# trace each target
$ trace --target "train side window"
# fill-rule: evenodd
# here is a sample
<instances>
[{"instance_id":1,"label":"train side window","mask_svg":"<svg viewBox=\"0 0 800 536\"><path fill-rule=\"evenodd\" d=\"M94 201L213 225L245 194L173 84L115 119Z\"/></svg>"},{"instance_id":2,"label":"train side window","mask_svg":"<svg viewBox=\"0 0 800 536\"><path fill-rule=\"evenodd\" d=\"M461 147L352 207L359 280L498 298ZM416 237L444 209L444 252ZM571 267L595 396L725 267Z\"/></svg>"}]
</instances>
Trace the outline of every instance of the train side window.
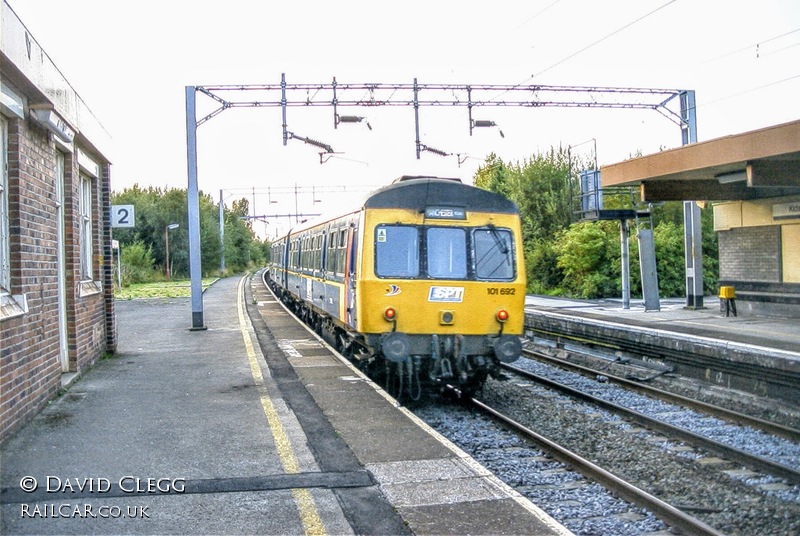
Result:
<instances>
[{"instance_id":1,"label":"train side window","mask_svg":"<svg viewBox=\"0 0 800 536\"><path fill-rule=\"evenodd\" d=\"M294 264L295 268L296 268L300 267L301 259L301 243L299 239L294 241L295 246L294 257Z\"/></svg>"},{"instance_id":2,"label":"train side window","mask_svg":"<svg viewBox=\"0 0 800 536\"><path fill-rule=\"evenodd\" d=\"M345 267L345 255L347 243L347 230L342 228L339 232L339 239L338 248L336 254L337 260L336 258L337 273L343 275Z\"/></svg>"},{"instance_id":3,"label":"train side window","mask_svg":"<svg viewBox=\"0 0 800 536\"><path fill-rule=\"evenodd\" d=\"M380 277L418 277L420 272L419 265L419 233L417 227L405 226L389 226L384 225L376 227L375 244L375 260L376 274Z\"/></svg>"},{"instance_id":4,"label":"train side window","mask_svg":"<svg viewBox=\"0 0 800 536\"><path fill-rule=\"evenodd\" d=\"M512 237L512 233L508 230L490 227L473 230L473 236L475 255L475 268L477 278L485 280L514 280L514 249Z\"/></svg>"},{"instance_id":5,"label":"train side window","mask_svg":"<svg viewBox=\"0 0 800 536\"><path fill-rule=\"evenodd\" d=\"M337 257L336 253L337 245L336 236L336 231L331 231L328 236L327 250L326 257L326 270L330 273L335 273L337 270Z\"/></svg>"},{"instance_id":6,"label":"train side window","mask_svg":"<svg viewBox=\"0 0 800 536\"><path fill-rule=\"evenodd\" d=\"M311 269L314 271L318 270L319 264L319 235L315 235L312 239L312 250Z\"/></svg>"},{"instance_id":7,"label":"train side window","mask_svg":"<svg viewBox=\"0 0 800 536\"><path fill-rule=\"evenodd\" d=\"M467 255L466 234L464 229L459 228L429 227L426 232L426 259L428 276L433 278L456 279L463 279L467 277Z\"/></svg>"}]
</instances>

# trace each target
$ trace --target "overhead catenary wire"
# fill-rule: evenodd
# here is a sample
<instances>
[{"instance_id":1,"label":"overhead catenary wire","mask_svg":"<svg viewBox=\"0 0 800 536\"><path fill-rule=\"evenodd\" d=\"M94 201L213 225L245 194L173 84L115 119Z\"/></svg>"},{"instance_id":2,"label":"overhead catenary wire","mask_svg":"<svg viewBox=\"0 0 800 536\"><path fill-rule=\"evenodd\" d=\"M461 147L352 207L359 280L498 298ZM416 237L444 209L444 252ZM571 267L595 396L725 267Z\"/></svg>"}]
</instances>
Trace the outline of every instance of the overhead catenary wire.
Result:
<instances>
[{"instance_id":1,"label":"overhead catenary wire","mask_svg":"<svg viewBox=\"0 0 800 536\"><path fill-rule=\"evenodd\" d=\"M800 28L763 40L752 43L746 46L704 61L698 65L705 65L728 57L751 49L770 42L777 40L795 33L800 32ZM800 42L787 46L773 52L777 52L793 46L797 46Z\"/></svg>"},{"instance_id":2,"label":"overhead catenary wire","mask_svg":"<svg viewBox=\"0 0 800 536\"><path fill-rule=\"evenodd\" d=\"M677 0L670 0L650 12L649 12L617 29L603 37L595 41L562 59L553 64L541 71L532 75L524 83L560 65L595 46L645 19L675 2Z\"/></svg>"},{"instance_id":3,"label":"overhead catenary wire","mask_svg":"<svg viewBox=\"0 0 800 536\"><path fill-rule=\"evenodd\" d=\"M784 83L795 79L800 78L800 73L792 76L755 87L733 94L710 101L695 105L699 108L711 105L747 94L763 89Z\"/></svg>"},{"instance_id":4,"label":"overhead catenary wire","mask_svg":"<svg viewBox=\"0 0 800 536\"><path fill-rule=\"evenodd\" d=\"M493 97L490 101L494 100L514 89L518 88L526 84L536 77L560 65L611 37L634 25L664 8L677 0L670 0L655 9L615 30L609 34L593 42L588 45L551 65L538 73L533 74L524 80L512 86L508 90ZM517 28L522 26L560 1L561 0L557 0L540 11Z\"/></svg>"}]
</instances>

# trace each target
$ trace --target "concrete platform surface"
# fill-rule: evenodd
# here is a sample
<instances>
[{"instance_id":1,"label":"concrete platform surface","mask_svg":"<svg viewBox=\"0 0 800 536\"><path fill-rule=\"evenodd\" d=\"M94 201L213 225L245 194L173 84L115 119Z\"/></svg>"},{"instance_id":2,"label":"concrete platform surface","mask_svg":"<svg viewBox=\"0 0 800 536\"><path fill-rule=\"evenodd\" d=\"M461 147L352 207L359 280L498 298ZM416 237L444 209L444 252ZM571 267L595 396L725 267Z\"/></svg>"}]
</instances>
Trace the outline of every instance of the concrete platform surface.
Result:
<instances>
[{"instance_id":1,"label":"concrete platform surface","mask_svg":"<svg viewBox=\"0 0 800 536\"><path fill-rule=\"evenodd\" d=\"M329 348L292 320L268 294L259 278L231 278L219 280L204 293L205 331L190 331L191 309L188 298L117 301L119 341L117 354L101 361L77 378L56 400L0 447L0 534L564 534L568 532L386 397L375 385L332 355Z\"/></svg>"}]
</instances>

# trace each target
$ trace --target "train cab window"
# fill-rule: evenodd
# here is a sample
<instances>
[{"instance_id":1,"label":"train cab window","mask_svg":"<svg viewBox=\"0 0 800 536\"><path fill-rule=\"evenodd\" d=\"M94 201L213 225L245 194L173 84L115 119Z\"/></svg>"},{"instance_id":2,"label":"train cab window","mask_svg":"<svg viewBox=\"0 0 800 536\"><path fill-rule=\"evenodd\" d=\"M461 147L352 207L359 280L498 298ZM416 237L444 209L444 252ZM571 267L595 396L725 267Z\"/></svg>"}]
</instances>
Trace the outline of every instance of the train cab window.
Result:
<instances>
[{"instance_id":1,"label":"train cab window","mask_svg":"<svg viewBox=\"0 0 800 536\"><path fill-rule=\"evenodd\" d=\"M474 229L473 234L476 277L483 280L514 280L514 255L512 233L507 230L491 228Z\"/></svg>"},{"instance_id":2,"label":"train cab window","mask_svg":"<svg viewBox=\"0 0 800 536\"><path fill-rule=\"evenodd\" d=\"M467 257L466 234L464 229L458 228L431 227L426 230L426 256L428 276L433 278L462 279L467 277Z\"/></svg>"},{"instance_id":3,"label":"train cab window","mask_svg":"<svg viewBox=\"0 0 800 536\"><path fill-rule=\"evenodd\" d=\"M419 265L419 233L416 227L404 226L381 225L376 228L375 243L375 260L376 274L380 277L418 277L420 272Z\"/></svg>"}]
</instances>

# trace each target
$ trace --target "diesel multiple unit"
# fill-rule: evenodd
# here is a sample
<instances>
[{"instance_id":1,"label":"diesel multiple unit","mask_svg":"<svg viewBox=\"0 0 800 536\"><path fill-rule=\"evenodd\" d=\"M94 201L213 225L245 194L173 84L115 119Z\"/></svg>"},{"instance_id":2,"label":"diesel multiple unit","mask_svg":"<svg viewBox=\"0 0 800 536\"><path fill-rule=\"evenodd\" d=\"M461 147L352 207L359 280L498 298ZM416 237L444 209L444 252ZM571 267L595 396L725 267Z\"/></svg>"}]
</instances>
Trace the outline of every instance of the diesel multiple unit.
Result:
<instances>
[{"instance_id":1,"label":"diesel multiple unit","mask_svg":"<svg viewBox=\"0 0 800 536\"><path fill-rule=\"evenodd\" d=\"M278 296L329 343L368 372L383 376L391 393L417 399L426 388L450 385L471 393L482 386L488 375L499 375L499 362L513 362L520 356L524 320L525 276L519 216L516 205L503 196L450 179L405 176L372 193L350 210L301 225L273 242L266 280Z\"/></svg>"}]
</instances>

